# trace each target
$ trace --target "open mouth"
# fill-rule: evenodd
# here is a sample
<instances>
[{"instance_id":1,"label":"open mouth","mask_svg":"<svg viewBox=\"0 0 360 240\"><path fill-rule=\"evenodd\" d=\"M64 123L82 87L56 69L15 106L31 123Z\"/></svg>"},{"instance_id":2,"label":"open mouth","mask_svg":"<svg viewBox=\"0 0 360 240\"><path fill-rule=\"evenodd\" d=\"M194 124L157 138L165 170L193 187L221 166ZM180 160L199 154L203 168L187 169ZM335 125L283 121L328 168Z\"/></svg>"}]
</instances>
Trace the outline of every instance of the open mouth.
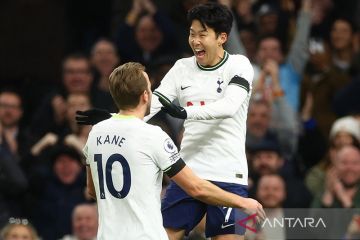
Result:
<instances>
[{"instance_id":1,"label":"open mouth","mask_svg":"<svg viewBox=\"0 0 360 240\"><path fill-rule=\"evenodd\" d=\"M205 50L194 50L195 56L201 58L205 56Z\"/></svg>"}]
</instances>

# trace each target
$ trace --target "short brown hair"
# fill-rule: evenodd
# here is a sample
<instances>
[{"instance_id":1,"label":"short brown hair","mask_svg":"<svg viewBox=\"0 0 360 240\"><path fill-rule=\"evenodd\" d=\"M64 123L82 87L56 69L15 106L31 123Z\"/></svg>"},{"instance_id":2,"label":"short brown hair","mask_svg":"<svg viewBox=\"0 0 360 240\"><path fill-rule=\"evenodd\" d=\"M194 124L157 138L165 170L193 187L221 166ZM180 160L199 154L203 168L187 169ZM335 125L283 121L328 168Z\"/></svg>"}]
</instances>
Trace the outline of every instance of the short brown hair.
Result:
<instances>
[{"instance_id":1,"label":"short brown hair","mask_svg":"<svg viewBox=\"0 0 360 240\"><path fill-rule=\"evenodd\" d=\"M135 107L139 104L139 98L144 91L148 89L148 84L144 75L145 68L142 64L133 62L128 62L114 69L109 78L109 84L110 92L115 103L118 108L123 110Z\"/></svg>"}]
</instances>

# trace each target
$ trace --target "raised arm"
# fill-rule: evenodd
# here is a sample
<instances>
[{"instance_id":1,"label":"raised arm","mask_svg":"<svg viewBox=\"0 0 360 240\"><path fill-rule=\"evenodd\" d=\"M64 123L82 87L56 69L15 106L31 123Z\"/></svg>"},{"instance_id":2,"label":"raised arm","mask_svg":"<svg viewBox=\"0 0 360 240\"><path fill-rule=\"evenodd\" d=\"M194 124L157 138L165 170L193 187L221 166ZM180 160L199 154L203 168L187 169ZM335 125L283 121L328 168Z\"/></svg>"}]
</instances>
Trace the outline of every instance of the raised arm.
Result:
<instances>
[{"instance_id":1,"label":"raised arm","mask_svg":"<svg viewBox=\"0 0 360 240\"><path fill-rule=\"evenodd\" d=\"M288 55L287 60L293 67L296 72L300 74L302 73L309 56L308 49L308 40L310 32L311 22L311 0L302 0L302 8L299 13L297 21L296 33L293 41Z\"/></svg>"},{"instance_id":2,"label":"raised arm","mask_svg":"<svg viewBox=\"0 0 360 240\"><path fill-rule=\"evenodd\" d=\"M169 71L162 80L160 86L154 91L152 96L151 107L149 115L145 116L144 121L146 122L149 120L156 114L161 110L162 105L157 98L162 97L168 99L169 101L173 101L177 96L177 85L176 87L177 80L181 74L181 64L178 60L175 64Z\"/></svg>"},{"instance_id":3,"label":"raised arm","mask_svg":"<svg viewBox=\"0 0 360 240\"><path fill-rule=\"evenodd\" d=\"M219 119L230 118L237 112L246 99L249 99L251 94L252 82L254 73L253 68L249 60L245 56L237 55L239 61L236 61L230 68L227 76L230 80L223 97L212 103L202 106L192 106L183 108L175 105L170 101L162 96L158 97L163 106L163 109L172 116L177 118L188 119L202 120Z\"/></svg>"}]
</instances>

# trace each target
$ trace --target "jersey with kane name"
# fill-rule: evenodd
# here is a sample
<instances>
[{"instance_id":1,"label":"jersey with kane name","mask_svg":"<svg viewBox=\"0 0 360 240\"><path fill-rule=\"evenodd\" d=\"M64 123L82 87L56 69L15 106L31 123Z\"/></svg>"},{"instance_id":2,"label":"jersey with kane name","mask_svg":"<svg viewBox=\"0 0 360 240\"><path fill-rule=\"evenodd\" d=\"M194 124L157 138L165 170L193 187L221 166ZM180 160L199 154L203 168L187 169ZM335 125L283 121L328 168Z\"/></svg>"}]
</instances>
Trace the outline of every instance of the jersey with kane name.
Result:
<instances>
[{"instance_id":1,"label":"jersey with kane name","mask_svg":"<svg viewBox=\"0 0 360 240\"><path fill-rule=\"evenodd\" d=\"M166 133L156 126L150 125L135 117L127 117L115 114L112 118L101 122L93 126L84 149L87 163L90 167L96 193L99 216L99 226L97 239L169 239L163 227L163 222L160 210L160 194L162 186L163 171L166 172L176 162L180 159L176 146Z\"/></svg>"}]
</instances>

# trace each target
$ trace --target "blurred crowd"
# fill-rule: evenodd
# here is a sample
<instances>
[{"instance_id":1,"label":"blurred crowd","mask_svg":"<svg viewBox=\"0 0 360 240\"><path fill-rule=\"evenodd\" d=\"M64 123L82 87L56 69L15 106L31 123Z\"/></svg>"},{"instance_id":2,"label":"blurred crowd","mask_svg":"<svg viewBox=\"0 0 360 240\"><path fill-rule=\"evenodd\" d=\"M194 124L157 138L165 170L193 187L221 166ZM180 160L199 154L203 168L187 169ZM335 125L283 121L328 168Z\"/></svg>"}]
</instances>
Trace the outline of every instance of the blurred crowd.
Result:
<instances>
[{"instance_id":1,"label":"blurred crowd","mask_svg":"<svg viewBox=\"0 0 360 240\"><path fill-rule=\"evenodd\" d=\"M248 111L246 148L248 156L250 196L255 198L266 208L360 208L360 18L360 1L312 0L217 0L232 9L235 21L226 48L229 53L246 55L252 63L255 71L252 99ZM82 149L92 126L78 126L75 121L75 110L86 110L93 107L106 109L113 113L117 111L108 90L108 76L117 65L130 61L136 61L145 65L154 90L177 59L193 55L186 40L189 32L185 13L193 6L206 0L182 0L170 10L164 9L154 0L128 0L129 9L116 26L113 34L91 34L85 31L81 37L87 36L85 45L74 49L64 57L61 66L61 84L52 83L40 96L28 97L17 84L1 84L0 99L0 230L0 239L35 239L91 240L96 238L97 220L96 204L86 194ZM150 121L162 127L181 148L182 122L161 112ZM347 234L360 234L360 224L352 224ZM200 225L192 234L200 240L203 233ZM163 185L165 192L168 181L165 177ZM280 232L276 239L286 239ZM358 221L359 217L355 215L353 221ZM31 110L25 108L33 106Z\"/></svg>"}]
</instances>

